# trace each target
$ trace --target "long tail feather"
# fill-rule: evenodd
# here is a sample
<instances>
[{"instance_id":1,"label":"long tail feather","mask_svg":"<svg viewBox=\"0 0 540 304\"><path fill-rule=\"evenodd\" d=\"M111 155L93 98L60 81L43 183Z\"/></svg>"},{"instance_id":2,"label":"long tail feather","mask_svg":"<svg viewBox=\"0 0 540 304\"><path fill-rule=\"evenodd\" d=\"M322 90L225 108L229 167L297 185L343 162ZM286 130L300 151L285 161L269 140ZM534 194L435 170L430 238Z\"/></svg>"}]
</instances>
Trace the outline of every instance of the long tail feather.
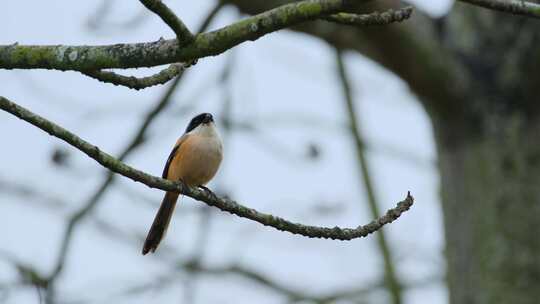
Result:
<instances>
[{"instance_id":1,"label":"long tail feather","mask_svg":"<svg viewBox=\"0 0 540 304\"><path fill-rule=\"evenodd\" d=\"M146 239L142 251L143 256L149 252L155 252L160 242L164 237L172 217L178 197L178 193L167 192L164 197L160 207L155 217Z\"/></svg>"}]
</instances>

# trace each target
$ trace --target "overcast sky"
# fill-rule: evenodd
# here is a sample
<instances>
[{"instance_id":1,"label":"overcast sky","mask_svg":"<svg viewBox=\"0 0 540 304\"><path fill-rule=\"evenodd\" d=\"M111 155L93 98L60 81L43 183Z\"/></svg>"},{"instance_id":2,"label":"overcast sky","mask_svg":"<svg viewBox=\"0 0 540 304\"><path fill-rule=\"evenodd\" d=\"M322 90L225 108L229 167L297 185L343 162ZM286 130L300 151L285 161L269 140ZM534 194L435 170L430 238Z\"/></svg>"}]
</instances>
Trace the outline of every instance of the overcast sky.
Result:
<instances>
[{"instance_id":1,"label":"overcast sky","mask_svg":"<svg viewBox=\"0 0 540 304\"><path fill-rule=\"evenodd\" d=\"M317 39L293 32L282 31L239 46L221 56L203 59L191 69L173 97L173 103L149 130L148 142L127 160L130 165L159 176L172 146L194 114L209 111L219 117L223 110L224 94L218 80L228 59L234 62L229 83L234 121L257 126L253 131L236 131L225 139L225 162L210 187L218 191L224 189L235 199L248 206L306 224L351 227L371 221L351 139L345 129L346 117L337 79L333 50ZM403 82L372 62L356 54L347 54L346 59L361 125L368 147L368 157L382 211L390 208L410 190L417 200L413 209L386 229L401 280L412 283L444 274L442 220L439 205L438 184L432 131L427 116ZM181 273L172 283L158 290L129 298L115 297L123 291L172 272L171 259L184 261L197 253L196 244L201 232L202 204L187 198L178 206L167 236L156 255L141 256L142 240L124 240L102 230L97 221L105 221L122 231L141 237L145 235L157 209L141 201L160 201L163 193L121 177L95 211L76 232L65 270L59 282L59 297L64 300L84 300L94 303L109 302L144 303L155 300L180 303L186 292L185 281L193 279ZM4 112L0 112L1 149L0 184L26 185L66 204L53 210L43 199L19 197L0 187L1 257L8 254L48 275L55 263L67 215L79 208L103 180L106 173L97 163L60 141ZM208 243L202 260L209 266L244 265L296 290L317 294L372 284L381 279L382 263L373 236L348 242L308 239L282 232L212 209L208 230ZM75 72L0 70L0 94L65 127L115 156L124 148L144 115L167 89L165 85L137 91L101 83ZM173 37L172 32L156 17L149 13L141 14L142 8L138 1L116 0L98 28L89 27L102 1L21 1L6 1L0 11L0 44L101 44L148 41ZM195 284L197 303L273 303L283 303L283 296L248 280L232 276L203 276ZM191 29L195 29L214 2L206 1L167 1ZM446 303L446 291L443 284L435 282L406 290L406 303ZM31 289L21 289L10 294L6 303L37 303L36 293ZM70 151L69 166L61 169L50 162L51 154L57 147ZM219 28L241 17L235 9L227 8L220 13L211 28ZM443 14L450 4L446 1L417 1L418 5L435 15ZM10 264L0 259L0 284L16 280L16 272ZM320 149L320 157L314 160L306 157L312 144ZM379 304L387 296L382 292L375 292L369 297ZM145 75L156 69L140 69L123 73ZM128 27L120 26L135 16L141 20Z\"/></svg>"}]
</instances>

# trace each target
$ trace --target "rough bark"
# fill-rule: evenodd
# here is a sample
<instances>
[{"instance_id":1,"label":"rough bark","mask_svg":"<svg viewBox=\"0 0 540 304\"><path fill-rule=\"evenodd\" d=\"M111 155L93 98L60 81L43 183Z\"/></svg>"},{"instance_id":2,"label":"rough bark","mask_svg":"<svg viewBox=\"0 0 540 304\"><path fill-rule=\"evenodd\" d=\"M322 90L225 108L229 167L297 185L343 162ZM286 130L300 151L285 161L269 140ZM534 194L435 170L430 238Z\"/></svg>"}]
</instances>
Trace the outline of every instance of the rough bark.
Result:
<instances>
[{"instance_id":1,"label":"rough bark","mask_svg":"<svg viewBox=\"0 0 540 304\"><path fill-rule=\"evenodd\" d=\"M529 121L517 114L508 116L492 118L493 128L484 131L472 141L468 138L447 141L444 137L447 131L440 132L438 143L442 191L443 210L445 222L446 250L448 265L448 280L450 293L450 303L537 303L540 298L540 220L540 146L532 142L540 133L540 123Z\"/></svg>"},{"instance_id":2,"label":"rough bark","mask_svg":"<svg viewBox=\"0 0 540 304\"><path fill-rule=\"evenodd\" d=\"M434 120L439 155L448 267L448 278L451 303L538 303L540 296L540 196L540 146L536 144L540 130L537 90L539 83L539 61L540 33L538 29L539 21L523 18L519 18L483 9L472 10L467 5L456 5L448 19L446 30L443 36L444 43L468 68L474 82L466 96L469 113L468 124L460 125Z\"/></svg>"}]
</instances>

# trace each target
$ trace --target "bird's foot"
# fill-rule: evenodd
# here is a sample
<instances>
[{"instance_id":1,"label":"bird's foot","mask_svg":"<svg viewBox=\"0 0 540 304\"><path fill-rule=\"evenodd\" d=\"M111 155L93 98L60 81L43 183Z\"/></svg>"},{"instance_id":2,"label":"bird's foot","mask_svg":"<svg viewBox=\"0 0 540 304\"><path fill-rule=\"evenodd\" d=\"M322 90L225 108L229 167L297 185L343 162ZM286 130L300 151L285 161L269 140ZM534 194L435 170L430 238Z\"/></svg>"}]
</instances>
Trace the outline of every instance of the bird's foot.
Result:
<instances>
[{"instance_id":1,"label":"bird's foot","mask_svg":"<svg viewBox=\"0 0 540 304\"><path fill-rule=\"evenodd\" d=\"M212 199L217 200L217 198L216 194L211 191L210 189L203 185L199 185L198 187L206 192Z\"/></svg>"}]
</instances>

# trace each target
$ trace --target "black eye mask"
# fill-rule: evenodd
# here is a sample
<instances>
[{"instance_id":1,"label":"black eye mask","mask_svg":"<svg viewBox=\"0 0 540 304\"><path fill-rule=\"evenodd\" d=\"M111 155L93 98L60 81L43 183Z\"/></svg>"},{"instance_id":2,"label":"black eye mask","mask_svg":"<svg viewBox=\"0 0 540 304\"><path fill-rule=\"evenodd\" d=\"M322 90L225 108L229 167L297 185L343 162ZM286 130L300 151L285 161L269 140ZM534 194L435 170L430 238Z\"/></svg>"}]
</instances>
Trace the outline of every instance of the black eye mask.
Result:
<instances>
[{"instance_id":1,"label":"black eye mask","mask_svg":"<svg viewBox=\"0 0 540 304\"><path fill-rule=\"evenodd\" d=\"M212 122L213 120L213 116L209 113L201 113L193 118L188 125L186 129L185 133L187 133L191 131L201 124L204 123Z\"/></svg>"}]
</instances>

